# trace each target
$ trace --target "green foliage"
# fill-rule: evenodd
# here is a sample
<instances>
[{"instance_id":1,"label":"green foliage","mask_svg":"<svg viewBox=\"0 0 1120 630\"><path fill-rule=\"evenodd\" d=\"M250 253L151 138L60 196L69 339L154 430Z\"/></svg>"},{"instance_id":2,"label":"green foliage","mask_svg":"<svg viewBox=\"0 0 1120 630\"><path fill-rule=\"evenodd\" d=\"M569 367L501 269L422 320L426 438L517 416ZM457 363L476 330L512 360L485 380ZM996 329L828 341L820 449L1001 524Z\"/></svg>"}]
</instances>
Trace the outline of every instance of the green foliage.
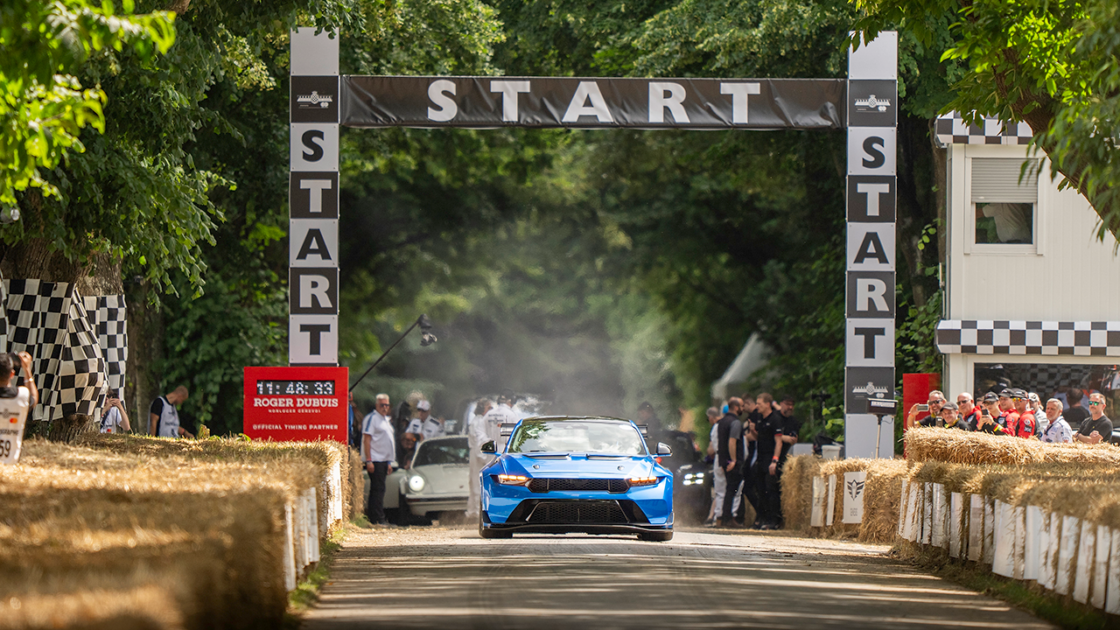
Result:
<instances>
[{"instance_id":1,"label":"green foliage","mask_svg":"<svg viewBox=\"0 0 1120 630\"><path fill-rule=\"evenodd\" d=\"M1044 151L1051 160L1052 175L1063 174L1062 186L1073 186L1091 202L1102 221L1098 234L1102 239L1107 231L1120 239L1120 167L1115 140L1120 133L1120 70L1115 62L1120 54L1120 7L1112 0L857 0L866 13L858 28L869 36L898 24L924 46L943 52L943 59L967 63L968 72L953 84L952 100L942 109L954 109L975 117L996 116L1005 121L1026 121L1035 133L1033 144ZM945 23L951 24L951 37L947 42L943 36Z\"/></svg>"},{"instance_id":2,"label":"green foliage","mask_svg":"<svg viewBox=\"0 0 1120 630\"><path fill-rule=\"evenodd\" d=\"M157 51L165 54L174 41L173 14L161 12L134 16L133 0L125 0L121 15L116 15L111 1L95 4L86 0L7 0L0 8L0 205L16 205L16 193L30 187L40 187L48 195L59 195L59 189L44 178L42 172L60 164L69 150L84 150L78 133L87 126L103 132L105 124L104 107L107 96L99 86L84 88L76 74L91 56L108 50L134 53L142 63L150 61Z\"/></svg>"}]
</instances>

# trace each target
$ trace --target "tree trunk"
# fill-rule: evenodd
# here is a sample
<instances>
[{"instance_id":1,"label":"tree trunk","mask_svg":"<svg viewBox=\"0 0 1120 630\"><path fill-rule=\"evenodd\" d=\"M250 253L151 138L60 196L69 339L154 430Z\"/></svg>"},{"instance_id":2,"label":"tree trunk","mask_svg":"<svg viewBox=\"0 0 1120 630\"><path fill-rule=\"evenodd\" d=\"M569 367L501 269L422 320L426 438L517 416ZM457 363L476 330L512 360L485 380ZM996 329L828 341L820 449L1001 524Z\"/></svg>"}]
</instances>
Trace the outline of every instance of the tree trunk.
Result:
<instances>
[{"instance_id":1,"label":"tree trunk","mask_svg":"<svg viewBox=\"0 0 1120 630\"><path fill-rule=\"evenodd\" d=\"M164 324L162 311L156 306L148 303L148 290L145 286L130 285L126 298L128 323L129 349L126 371L125 405L129 412L134 433L147 434L149 430L149 406L154 399L161 394L161 367L163 362Z\"/></svg>"}]
</instances>

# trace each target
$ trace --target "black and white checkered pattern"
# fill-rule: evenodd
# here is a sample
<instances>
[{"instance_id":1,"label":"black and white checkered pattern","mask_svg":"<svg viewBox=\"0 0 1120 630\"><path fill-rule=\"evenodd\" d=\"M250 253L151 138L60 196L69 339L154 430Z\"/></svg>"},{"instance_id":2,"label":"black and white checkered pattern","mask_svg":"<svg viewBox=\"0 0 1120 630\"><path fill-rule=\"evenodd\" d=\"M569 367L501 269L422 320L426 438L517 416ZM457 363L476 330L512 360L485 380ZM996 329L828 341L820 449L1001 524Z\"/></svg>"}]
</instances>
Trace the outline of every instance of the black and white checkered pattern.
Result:
<instances>
[{"instance_id":1,"label":"black and white checkered pattern","mask_svg":"<svg viewBox=\"0 0 1120 630\"><path fill-rule=\"evenodd\" d=\"M935 123L935 131L938 142L944 146L955 144L986 145L1027 145L1034 134L1026 122L1015 123L1006 131L1004 123L994 118L985 118L981 125L969 125L964 122L959 113L954 111L939 117Z\"/></svg>"},{"instance_id":2,"label":"black and white checkered pattern","mask_svg":"<svg viewBox=\"0 0 1120 630\"><path fill-rule=\"evenodd\" d=\"M86 414L96 418L104 400L102 388L106 381L107 369L97 330L82 298L71 284L43 282L35 279L14 279L3 282L5 286L6 346L10 352L28 351L34 358L33 369L40 392L40 403L32 413L35 419L48 421L76 413ZM123 304L123 297L113 295L112 304ZM123 365L120 378L123 385ZM115 317L123 318L123 312Z\"/></svg>"},{"instance_id":3,"label":"black and white checkered pattern","mask_svg":"<svg viewBox=\"0 0 1120 630\"><path fill-rule=\"evenodd\" d=\"M128 356L127 311L124 295L84 297L86 311L95 329L106 367L106 373L111 395L120 396L125 384L125 372Z\"/></svg>"},{"instance_id":4,"label":"black and white checkered pattern","mask_svg":"<svg viewBox=\"0 0 1120 630\"><path fill-rule=\"evenodd\" d=\"M936 333L936 342L939 350L945 354L1114 356L1120 356L1120 321L1091 322L955 320L944 320L939 323Z\"/></svg>"}]
</instances>

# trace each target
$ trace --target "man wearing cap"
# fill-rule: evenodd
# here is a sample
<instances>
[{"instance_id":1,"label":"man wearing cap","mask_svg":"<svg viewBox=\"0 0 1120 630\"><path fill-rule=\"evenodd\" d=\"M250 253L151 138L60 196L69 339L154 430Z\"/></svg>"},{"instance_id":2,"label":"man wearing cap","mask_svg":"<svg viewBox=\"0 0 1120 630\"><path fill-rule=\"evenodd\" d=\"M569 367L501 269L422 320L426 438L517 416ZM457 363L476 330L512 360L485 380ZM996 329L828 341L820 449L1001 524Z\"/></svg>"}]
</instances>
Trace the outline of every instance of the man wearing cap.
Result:
<instances>
[{"instance_id":1,"label":"man wearing cap","mask_svg":"<svg viewBox=\"0 0 1120 630\"><path fill-rule=\"evenodd\" d=\"M976 424L973 428L974 431L982 432L990 434L1005 434L1005 430L999 421L1004 417L999 407L1000 397L993 392L988 392L983 397L981 401L981 408L980 412L977 416Z\"/></svg>"},{"instance_id":2,"label":"man wearing cap","mask_svg":"<svg viewBox=\"0 0 1120 630\"><path fill-rule=\"evenodd\" d=\"M444 435L444 431L443 424L437 419L430 415L431 403L427 400L423 399L417 402L417 408L418 416L412 419L404 433L418 435L417 441L438 437Z\"/></svg>"},{"instance_id":3,"label":"man wearing cap","mask_svg":"<svg viewBox=\"0 0 1120 630\"><path fill-rule=\"evenodd\" d=\"M1029 407L1032 411L1035 417L1036 423L1036 435L1041 435L1045 430L1049 424L1049 420L1046 413L1046 406L1042 403L1038 394L1031 391L1028 395Z\"/></svg>"},{"instance_id":4,"label":"man wearing cap","mask_svg":"<svg viewBox=\"0 0 1120 630\"><path fill-rule=\"evenodd\" d=\"M1004 388L999 393L999 407L1001 414L1005 421L1000 424L1006 428L1007 422L1016 419L1016 415L1012 398L1013 388Z\"/></svg>"},{"instance_id":5,"label":"man wearing cap","mask_svg":"<svg viewBox=\"0 0 1120 630\"><path fill-rule=\"evenodd\" d=\"M1076 441L1089 444L1097 444L1102 443L1107 444L1111 442L1113 427L1111 420L1104 414L1106 405L1103 395L1099 393L1092 393L1089 398L1089 405L1090 417L1083 422L1077 432L1073 436Z\"/></svg>"},{"instance_id":6,"label":"man wearing cap","mask_svg":"<svg viewBox=\"0 0 1120 630\"><path fill-rule=\"evenodd\" d=\"M1072 442L1072 430L1063 416L1063 404L1058 398L1052 398L1047 401L1046 410L1046 415L1049 423L1047 427L1039 432L1041 441L1049 443L1067 443Z\"/></svg>"},{"instance_id":7,"label":"man wearing cap","mask_svg":"<svg viewBox=\"0 0 1120 630\"><path fill-rule=\"evenodd\" d=\"M1021 389L1015 388L1010 391L1012 402L1014 406L1014 412L1008 419L1006 428L1011 435L1025 439L1029 439L1035 435L1036 420L1033 411L1028 408L1027 393Z\"/></svg>"},{"instance_id":8,"label":"man wearing cap","mask_svg":"<svg viewBox=\"0 0 1120 630\"><path fill-rule=\"evenodd\" d=\"M959 415L958 407L955 403L946 401L939 411L937 426L949 429L969 430L968 423Z\"/></svg>"}]
</instances>

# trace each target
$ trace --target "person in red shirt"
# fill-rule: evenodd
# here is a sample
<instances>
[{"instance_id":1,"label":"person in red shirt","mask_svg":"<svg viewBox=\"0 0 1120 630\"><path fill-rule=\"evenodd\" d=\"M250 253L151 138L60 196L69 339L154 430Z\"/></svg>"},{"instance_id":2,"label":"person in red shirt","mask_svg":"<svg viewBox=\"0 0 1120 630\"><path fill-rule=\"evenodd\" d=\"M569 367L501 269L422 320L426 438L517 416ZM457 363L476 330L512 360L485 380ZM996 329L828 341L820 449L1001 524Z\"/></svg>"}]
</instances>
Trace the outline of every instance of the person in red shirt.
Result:
<instances>
[{"instance_id":1,"label":"person in red shirt","mask_svg":"<svg viewBox=\"0 0 1120 630\"><path fill-rule=\"evenodd\" d=\"M1037 424L1035 416L1032 410L1028 408L1028 393L1021 389L1013 389L1010 393L1012 402L1014 406L1014 411L1008 419L1006 426L1009 434L1025 439L1034 437Z\"/></svg>"},{"instance_id":2,"label":"person in red shirt","mask_svg":"<svg viewBox=\"0 0 1120 630\"><path fill-rule=\"evenodd\" d=\"M966 426L974 427L976 424L976 420L975 416L979 414L979 408L974 402L973 396L968 392L963 392L957 395L957 405L960 417L964 422Z\"/></svg>"}]
</instances>

